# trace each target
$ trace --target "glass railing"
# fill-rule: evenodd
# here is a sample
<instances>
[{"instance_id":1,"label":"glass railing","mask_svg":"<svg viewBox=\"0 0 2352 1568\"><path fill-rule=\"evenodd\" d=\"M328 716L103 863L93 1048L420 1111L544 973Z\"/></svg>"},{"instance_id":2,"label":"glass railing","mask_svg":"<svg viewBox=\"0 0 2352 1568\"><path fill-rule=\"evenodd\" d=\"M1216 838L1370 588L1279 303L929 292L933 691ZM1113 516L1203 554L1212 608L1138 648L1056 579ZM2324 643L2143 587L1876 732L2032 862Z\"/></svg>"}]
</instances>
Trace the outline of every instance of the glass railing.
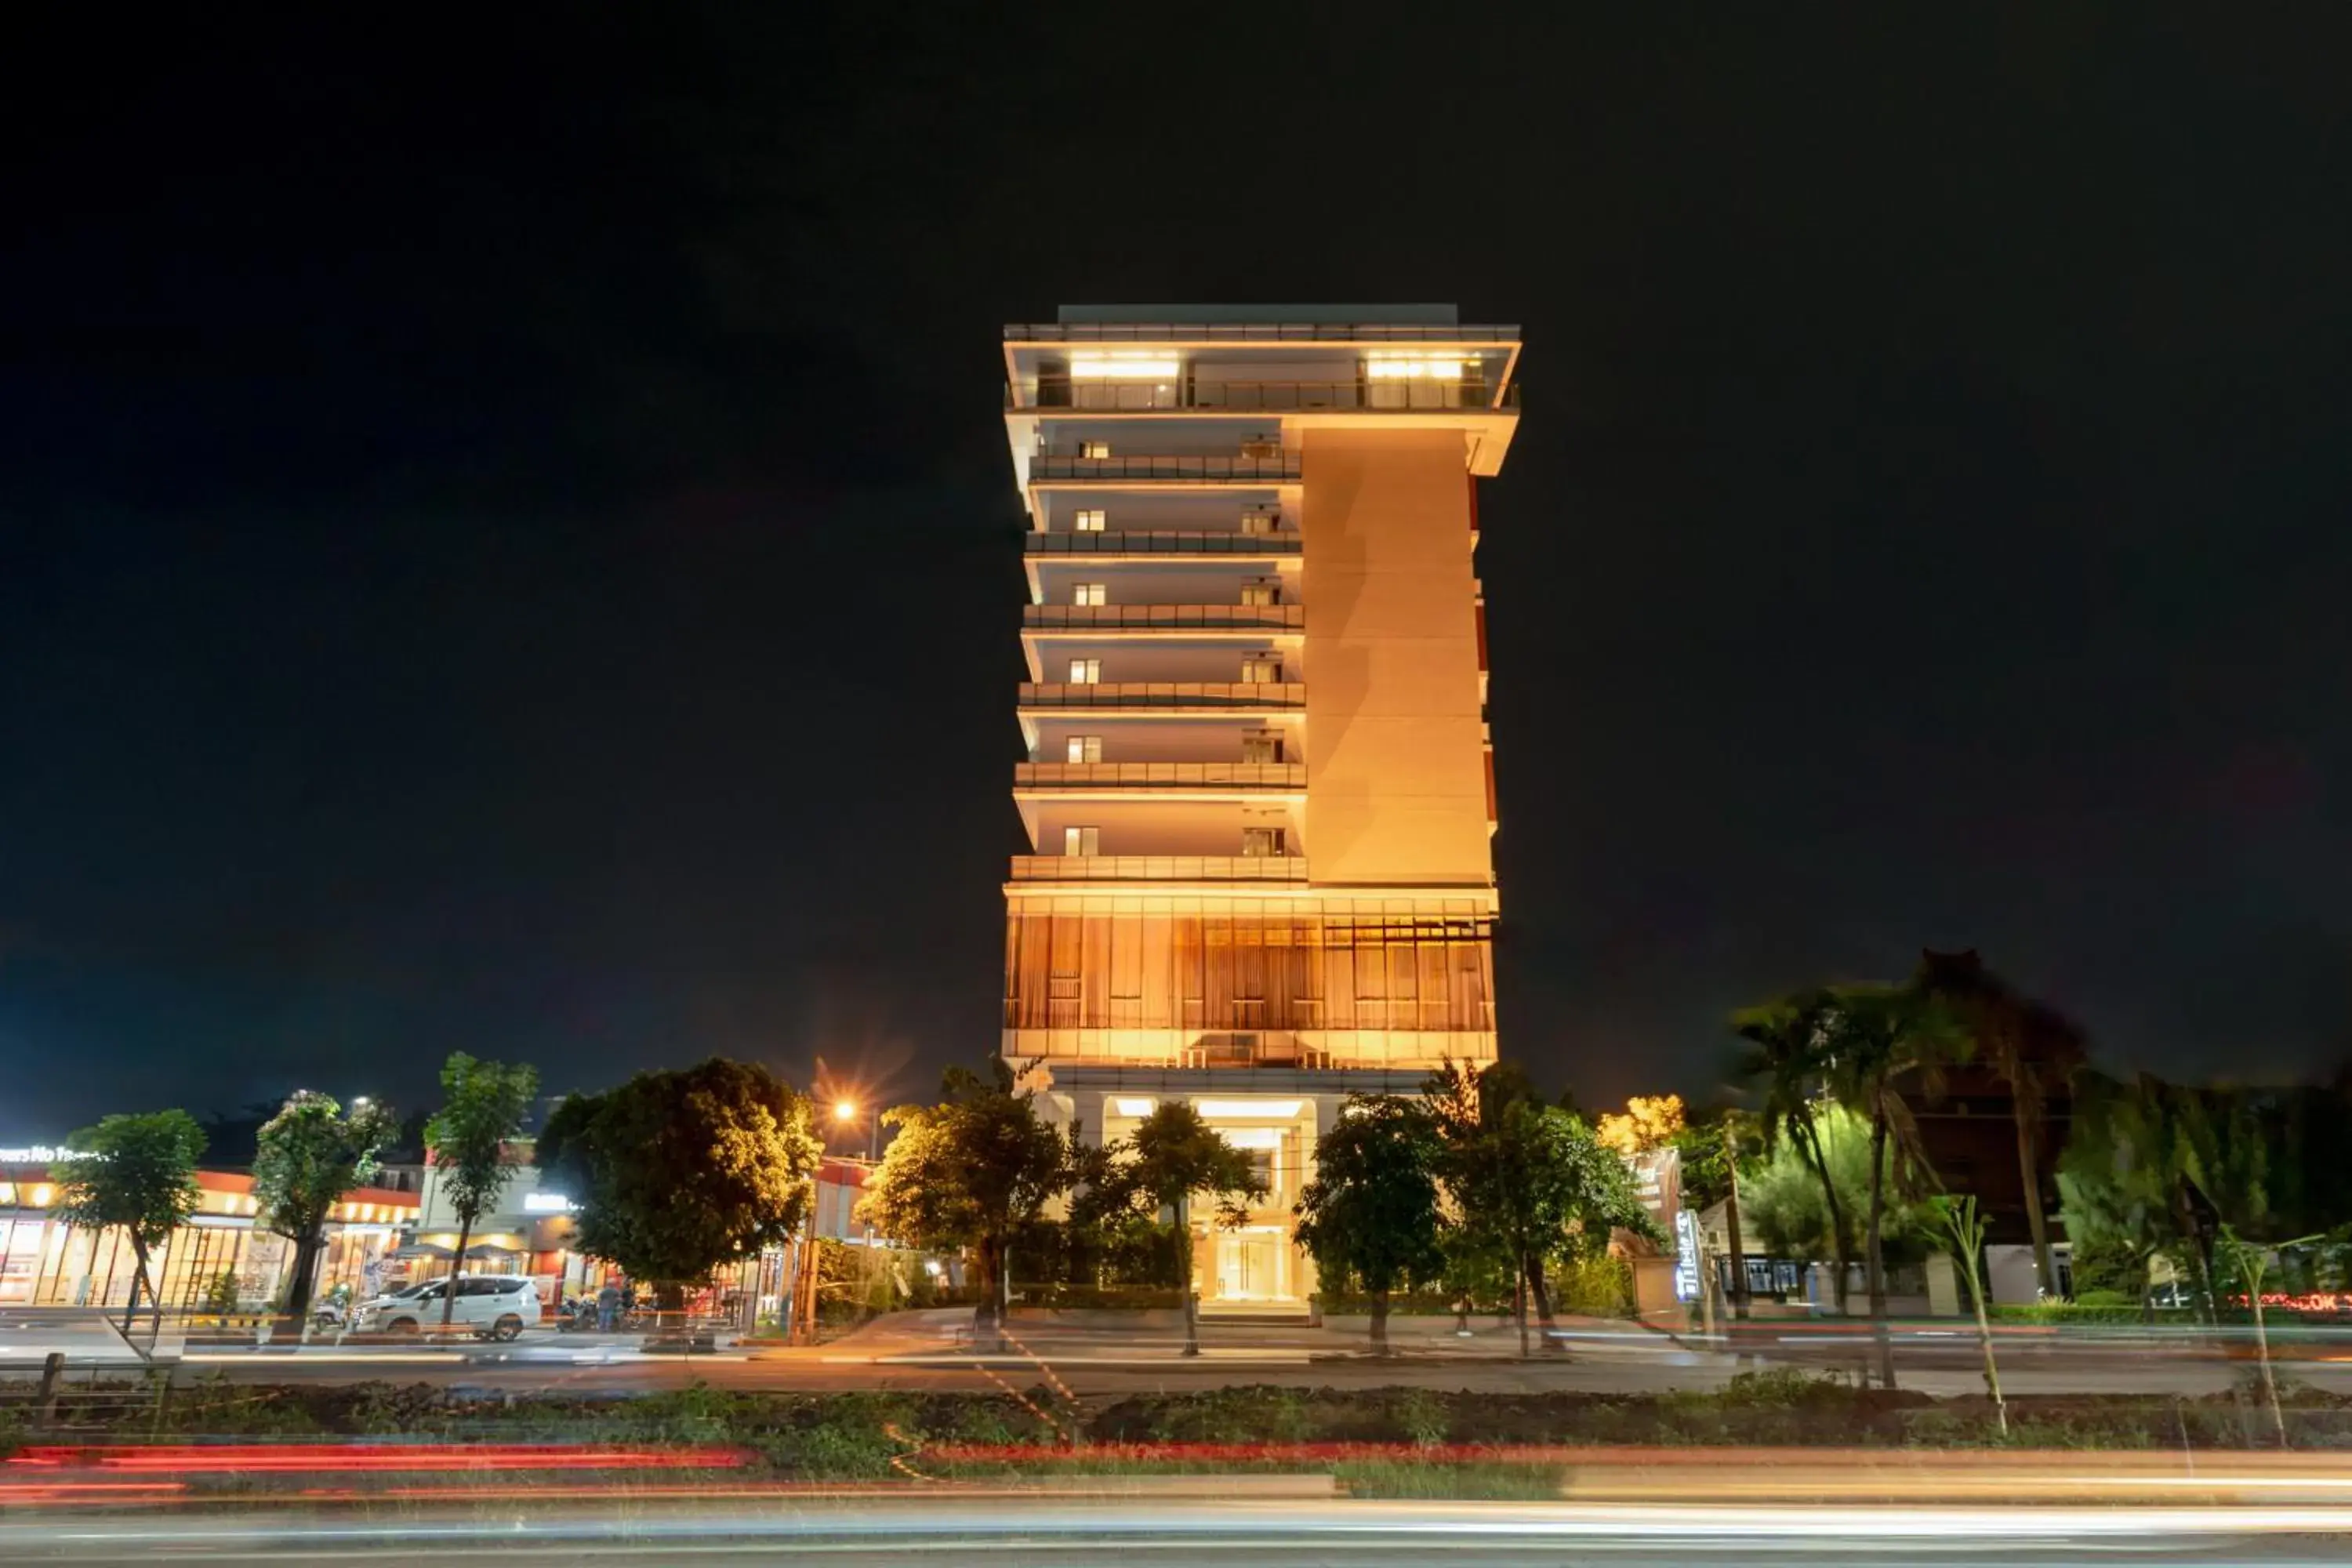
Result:
<instances>
[{"instance_id":1,"label":"glass railing","mask_svg":"<svg viewBox=\"0 0 2352 1568\"><path fill-rule=\"evenodd\" d=\"M1308 879L1304 857L1013 856L1010 880L1057 882L1159 880L1207 881L1269 881L1303 882Z\"/></svg>"},{"instance_id":2,"label":"glass railing","mask_svg":"<svg viewBox=\"0 0 2352 1568\"><path fill-rule=\"evenodd\" d=\"M1024 629L1082 631L1095 630L1174 631L1192 629L1294 630L1303 627L1303 605L1024 605Z\"/></svg>"},{"instance_id":3,"label":"glass railing","mask_svg":"<svg viewBox=\"0 0 2352 1568\"><path fill-rule=\"evenodd\" d=\"M1024 707L1107 709L1225 709L1243 710L1297 709L1304 706L1304 684L1299 682L1021 682L1018 703Z\"/></svg>"},{"instance_id":4,"label":"glass railing","mask_svg":"<svg viewBox=\"0 0 2352 1568\"><path fill-rule=\"evenodd\" d=\"M1135 481L1265 484L1298 481L1301 473L1300 458L1296 452L1269 457L1181 456L1147 456L1100 458L1036 455L1029 458L1030 482L1055 480L1114 482Z\"/></svg>"},{"instance_id":5,"label":"glass railing","mask_svg":"<svg viewBox=\"0 0 2352 1568\"><path fill-rule=\"evenodd\" d=\"M1306 786L1306 764L1295 763L1200 762L1139 762L1087 763L1045 762L1016 763L1015 788L1095 788L1105 787L1297 790Z\"/></svg>"},{"instance_id":6,"label":"glass railing","mask_svg":"<svg viewBox=\"0 0 2352 1568\"><path fill-rule=\"evenodd\" d=\"M1008 408L1112 412L1185 411L1226 413L1321 411L1363 412L1516 411L1519 405L1519 386L1514 382L1497 392L1484 381L1401 377L1336 381L1160 382L1128 379L1026 381L1008 384L1006 397Z\"/></svg>"},{"instance_id":7,"label":"glass railing","mask_svg":"<svg viewBox=\"0 0 2352 1568\"><path fill-rule=\"evenodd\" d=\"M1116 531L1032 532L1024 536L1024 547L1028 553L1117 554L1185 554L1294 555L1302 552L1301 536L1294 529L1262 533L1127 530Z\"/></svg>"},{"instance_id":8,"label":"glass railing","mask_svg":"<svg viewBox=\"0 0 2352 1568\"><path fill-rule=\"evenodd\" d=\"M1423 324L1303 322L1223 323L1117 322L1058 323L1009 323L1003 329L1005 340L1015 342L1261 342L1517 343L1522 331L1517 324Z\"/></svg>"}]
</instances>

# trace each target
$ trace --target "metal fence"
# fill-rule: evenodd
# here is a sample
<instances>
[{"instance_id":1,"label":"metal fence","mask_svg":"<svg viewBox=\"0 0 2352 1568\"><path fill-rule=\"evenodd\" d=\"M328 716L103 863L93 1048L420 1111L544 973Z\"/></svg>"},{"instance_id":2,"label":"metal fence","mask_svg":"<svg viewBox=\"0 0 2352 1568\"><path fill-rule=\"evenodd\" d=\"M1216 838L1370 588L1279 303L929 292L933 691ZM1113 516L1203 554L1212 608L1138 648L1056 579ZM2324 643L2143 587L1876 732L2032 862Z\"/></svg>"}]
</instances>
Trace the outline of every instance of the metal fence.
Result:
<instances>
[{"instance_id":1,"label":"metal fence","mask_svg":"<svg viewBox=\"0 0 2352 1568\"><path fill-rule=\"evenodd\" d=\"M1032 532L1024 536L1024 549L1031 554L1192 554L1297 555L1302 552L1302 541L1296 530L1265 533L1154 531Z\"/></svg>"},{"instance_id":2,"label":"metal fence","mask_svg":"<svg viewBox=\"0 0 2352 1568\"><path fill-rule=\"evenodd\" d=\"M1289 763L1201 762L1057 763L1048 762L1016 763L1015 788L1165 787L1179 788L1303 789L1306 784L1306 764Z\"/></svg>"},{"instance_id":3,"label":"metal fence","mask_svg":"<svg viewBox=\"0 0 2352 1568\"><path fill-rule=\"evenodd\" d=\"M1304 707L1304 684L1299 682L1021 682L1018 703L1025 708L1116 709L1293 710Z\"/></svg>"},{"instance_id":4,"label":"metal fence","mask_svg":"<svg viewBox=\"0 0 2352 1568\"><path fill-rule=\"evenodd\" d=\"M1304 882L1308 878L1304 857L1278 856L1212 857L1065 855L1013 857L1010 880L1019 882L1129 881L1146 880Z\"/></svg>"},{"instance_id":5,"label":"metal fence","mask_svg":"<svg viewBox=\"0 0 2352 1568\"><path fill-rule=\"evenodd\" d=\"M1187 629L1294 630L1303 627L1303 606L1297 604L1218 605L1032 605L1024 607L1024 628L1038 630L1182 630Z\"/></svg>"},{"instance_id":6,"label":"metal fence","mask_svg":"<svg viewBox=\"0 0 2352 1568\"><path fill-rule=\"evenodd\" d=\"M1336 381L1185 382L1180 377L1163 381L1119 379L1077 379L1012 384L1006 389L1007 405L1012 408L1131 413L1158 411L1254 412L1360 412L1367 414L1454 411L1517 411L1521 401L1516 382L1496 392L1481 380L1403 377Z\"/></svg>"},{"instance_id":7,"label":"metal fence","mask_svg":"<svg viewBox=\"0 0 2352 1568\"><path fill-rule=\"evenodd\" d=\"M1148 456L1094 458L1040 455L1029 458L1030 482L1053 481L1115 483L1142 481L1260 484L1296 483L1301 477L1301 459L1297 453L1268 457L1188 456Z\"/></svg>"}]
</instances>

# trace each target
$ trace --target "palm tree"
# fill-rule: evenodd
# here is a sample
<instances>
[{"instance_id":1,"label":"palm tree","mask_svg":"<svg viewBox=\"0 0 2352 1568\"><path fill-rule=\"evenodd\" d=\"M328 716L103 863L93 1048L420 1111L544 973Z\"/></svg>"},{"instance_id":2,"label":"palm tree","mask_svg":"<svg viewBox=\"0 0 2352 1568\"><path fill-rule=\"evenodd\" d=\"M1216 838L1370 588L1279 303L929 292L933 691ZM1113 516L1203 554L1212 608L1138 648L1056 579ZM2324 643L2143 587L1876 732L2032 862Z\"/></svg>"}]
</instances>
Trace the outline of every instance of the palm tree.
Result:
<instances>
[{"instance_id":1,"label":"palm tree","mask_svg":"<svg viewBox=\"0 0 2352 1568\"><path fill-rule=\"evenodd\" d=\"M2069 1086L2086 1060L2084 1031L2055 1009L2023 998L1985 966L1975 950L1955 954L1925 952L1914 985L1948 1006L1973 1041L1975 1058L2009 1089L2022 1189L2040 1289L2044 1296L2055 1300L2059 1291L2040 1177L2040 1148L2050 1091Z\"/></svg>"},{"instance_id":2,"label":"palm tree","mask_svg":"<svg viewBox=\"0 0 2352 1568\"><path fill-rule=\"evenodd\" d=\"M1905 1198L1920 1197L1935 1179L1904 1089L1914 1085L1931 1099L1941 1095L1944 1066L1961 1053L1965 1041L1951 1016L1915 987L1840 987L1827 1022L1831 1079L1837 1100L1869 1125L1868 1205L1865 1234L1865 1272L1882 1381L1887 1388L1895 1385L1892 1343L1887 1334L1883 1235L1889 1177Z\"/></svg>"},{"instance_id":3,"label":"palm tree","mask_svg":"<svg viewBox=\"0 0 2352 1568\"><path fill-rule=\"evenodd\" d=\"M1830 1036L1836 1010L1834 993L1822 989L1799 994L1734 1015L1734 1031L1749 1045L1737 1069L1743 1078L1761 1081L1763 1103L1759 1113L1759 1131L1768 1154L1785 1135L1821 1185L1829 1215L1835 1274L1833 1288L1840 1315L1847 1310L1848 1234L1843 1208L1822 1150L1817 1107L1830 1063Z\"/></svg>"}]
</instances>

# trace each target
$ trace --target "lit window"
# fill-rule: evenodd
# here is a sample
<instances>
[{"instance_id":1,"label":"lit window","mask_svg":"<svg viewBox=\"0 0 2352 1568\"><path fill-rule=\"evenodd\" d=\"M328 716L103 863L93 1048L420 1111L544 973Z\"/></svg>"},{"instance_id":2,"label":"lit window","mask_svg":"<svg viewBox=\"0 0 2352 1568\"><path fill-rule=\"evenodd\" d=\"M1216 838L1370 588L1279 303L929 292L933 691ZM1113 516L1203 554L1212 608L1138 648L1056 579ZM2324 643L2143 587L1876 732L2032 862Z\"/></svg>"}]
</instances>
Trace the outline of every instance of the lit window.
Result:
<instances>
[{"instance_id":1,"label":"lit window","mask_svg":"<svg viewBox=\"0 0 2352 1568\"><path fill-rule=\"evenodd\" d=\"M1241 531L1247 536L1265 536L1275 532L1280 528L1280 515L1277 510L1245 510L1242 514Z\"/></svg>"},{"instance_id":2,"label":"lit window","mask_svg":"<svg viewBox=\"0 0 2352 1568\"><path fill-rule=\"evenodd\" d=\"M1064 829L1064 855L1076 857L1092 857L1098 854L1099 829L1096 826L1070 826Z\"/></svg>"},{"instance_id":3,"label":"lit window","mask_svg":"<svg viewBox=\"0 0 2352 1568\"><path fill-rule=\"evenodd\" d=\"M1099 583L1082 583L1074 585L1072 603L1076 605L1087 606L1101 606L1107 605L1107 585Z\"/></svg>"},{"instance_id":4,"label":"lit window","mask_svg":"<svg viewBox=\"0 0 2352 1568\"><path fill-rule=\"evenodd\" d=\"M1280 660L1276 656L1247 656L1242 661L1240 681L1246 684L1272 684L1281 682L1283 678Z\"/></svg>"},{"instance_id":5,"label":"lit window","mask_svg":"<svg viewBox=\"0 0 2352 1568\"><path fill-rule=\"evenodd\" d=\"M1281 857L1286 855L1285 829L1278 827L1244 827L1243 831L1242 854L1244 858L1267 858Z\"/></svg>"},{"instance_id":6,"label":"lit window","mask_svg":"<svg viewBox=\"0 0 2352 1568\"><path fill-rule=\"evenodd\" d=\"M1280 603L1280 590L1278 582L1271 579L1244 584L1241 592L1241 603L1245 605L1273 605Z\"/></svg>"},{"instance_id":7,"label":"lit window","mask_svg":"<svg viewBox=\"0 0 2352 1568\"><path fill-rule=\"evenodd\" d=\"M1243 737L1243 761L1254 763L1278 763L1284 759L1284 743L1280 734L1272 731L1246 731Z\"/></svg>"},{"instance_id":8,"label":"lit window","mask_svg":"<svg viewBox=\"0 0 2352 1568\"><path fill-rule=\"evenodd\" d=\"M1164 379L1175 376L1180 371L1179 360L1172 354L1162 353L1075 353L1071 359L1071 375L1076 378L1129 379Z\"/></svg>"},{"instance_id":9,"label":"lit window","mask_svg":"<svg viewBox=\"0 0 2352 1568\"><path fill-rule=\"evenodd\" d=\"M1106 512L1100 509L1086 509L1076 511L1073 526L1074 531L1086 532L1103 532L1106 527Z\"/></svg>"},{"instance_id":10,"label":"lit window","mask_svg":"<svg viewBox=\"0 0 2352 1568\"><path fill-rule=\"evenodd\" d=\"M1087 440L1081 443L1080 458L1087 459L1108 459L1112 456L1111 444L1107 441Z\"/></svg>"},{"instance_id":11,"label":"lit window","mask_svg":"<svg viewBox=\"0 0 2352 1568\"><path fill-rule=\"evenodd\" d=\"M1098 658L1072 658L1069 665L1069 684L1088 684L1098 683L1100 679L1100 661Z\"/></svg>"},{"instance_id":12,"label":"lit window","mask_svg":"<svg viewBox=\"0 0 2352 1568\"><path fill-rule=\"evenodd\" d=\"M1435 358L1415 355L1387 355L1367 357L1364 370L1369 379L1434 378L1459 379L1463 373L1463 362L1458 358Z\"/></svg>"},{"instance_id":13,"label":"lit window","mask_svg":"<svg viewBox=\"0 0 2352 1568\"><path fill-rule=\"evenodd\" d=\"M1066 760L1072 763L1095 763L1102 761L1102 738L1098 735L1073 735L1066 739Z\"/></svg>"}]
</instances>

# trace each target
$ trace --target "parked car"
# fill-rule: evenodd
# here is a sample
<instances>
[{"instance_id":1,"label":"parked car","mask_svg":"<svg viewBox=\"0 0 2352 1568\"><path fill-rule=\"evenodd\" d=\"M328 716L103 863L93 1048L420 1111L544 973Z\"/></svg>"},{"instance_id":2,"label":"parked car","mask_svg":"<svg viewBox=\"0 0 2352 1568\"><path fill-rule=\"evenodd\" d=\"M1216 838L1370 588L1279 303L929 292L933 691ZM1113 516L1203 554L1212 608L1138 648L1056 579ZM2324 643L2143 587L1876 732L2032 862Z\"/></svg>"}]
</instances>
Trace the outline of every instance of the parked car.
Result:
<instances>
[{"instance_id":1,"label":"parked car","mask_svg":"<svg viewBox=\"0 0 2352 1568\"><path fill-rule=\"evenodd\" d=\"M457 1296L448 1320L453 1328L461 1327L487 1338L509 1342L540 1320L541 1309L537 1288L529 1278L514 1276L460 1276L456 1279ZM450 1280L436 1279L366 1301L354 1312L353 1328L360 1332L416 1333L439 1325Z\"/></svg>"}]
</instances>

